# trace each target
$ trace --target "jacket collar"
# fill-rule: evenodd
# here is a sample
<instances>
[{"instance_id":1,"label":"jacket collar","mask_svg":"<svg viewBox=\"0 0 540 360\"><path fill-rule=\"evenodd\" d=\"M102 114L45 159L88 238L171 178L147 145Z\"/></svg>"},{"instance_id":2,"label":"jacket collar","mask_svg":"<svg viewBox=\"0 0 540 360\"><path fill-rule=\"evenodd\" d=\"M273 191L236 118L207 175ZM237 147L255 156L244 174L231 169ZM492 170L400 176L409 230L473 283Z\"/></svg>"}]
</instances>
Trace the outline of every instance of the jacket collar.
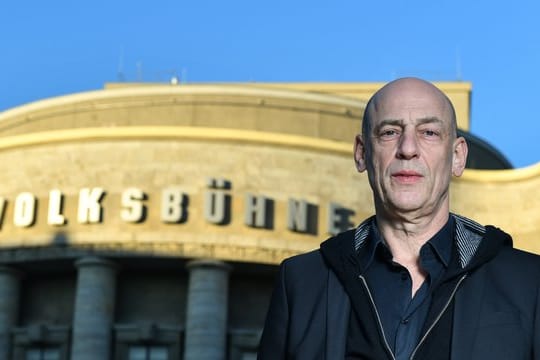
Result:
<instances>
[{"instance_id":1,"label":"jacket collar","mask_svg":"<svg viewBox=\"0 0 540 360\"><path fill-rule=\"evenodd\" d=\"M450 216L454 217L455 229L455 241L461 268L465 268L470 262L476 253L480 245L482 239L485 233L485 227L470 219L462 216L451 213ZM373 216L364 221L356 228L354 236L354 247L355 251L359 251L365 244L371 229L375 224L375 217Z\"/></svg>"}]
</instances>

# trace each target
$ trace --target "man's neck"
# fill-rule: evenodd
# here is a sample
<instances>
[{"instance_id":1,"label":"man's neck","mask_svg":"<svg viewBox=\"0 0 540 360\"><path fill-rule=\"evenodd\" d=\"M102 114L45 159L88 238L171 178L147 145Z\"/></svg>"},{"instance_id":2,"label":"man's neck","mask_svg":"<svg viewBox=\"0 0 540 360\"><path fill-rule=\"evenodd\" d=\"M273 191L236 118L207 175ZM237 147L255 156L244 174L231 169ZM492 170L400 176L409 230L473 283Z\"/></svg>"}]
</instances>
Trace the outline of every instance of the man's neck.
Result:
<instances>
[{"instance_id":1,"label":"man's neck","mask_svg":"<svg viewBox=\"0 0 540 360\"><path fill-rule=\"evenodd\" d=\"M428 241L447 223L449 216L448 210L436 213L434 216L428 216L416 217L411 219L402 217L398 218L391 218L377 214L377 223L379 230L391 252L395 261L399 263L398 259L410 264L417 262L421 247Z\"/></svg>"},{"instance_id":2,"label":"man's neck","mask_svg":"<svg viewBox=\"0 0 540 360\"><path fill-rule=\"evenodd\" d=\"M427 242L447 223L449 216L449 212L446 207L444 211L440 211L433 216L420 216L408 218L404 217L394 218L383 216L378 212L376 216L378 228L392 254L393 261L405 267L408 271L412 280L412 297L423 283L427 275L425 271L420 265L420 248Z\"/></svg>"}]
</instances>

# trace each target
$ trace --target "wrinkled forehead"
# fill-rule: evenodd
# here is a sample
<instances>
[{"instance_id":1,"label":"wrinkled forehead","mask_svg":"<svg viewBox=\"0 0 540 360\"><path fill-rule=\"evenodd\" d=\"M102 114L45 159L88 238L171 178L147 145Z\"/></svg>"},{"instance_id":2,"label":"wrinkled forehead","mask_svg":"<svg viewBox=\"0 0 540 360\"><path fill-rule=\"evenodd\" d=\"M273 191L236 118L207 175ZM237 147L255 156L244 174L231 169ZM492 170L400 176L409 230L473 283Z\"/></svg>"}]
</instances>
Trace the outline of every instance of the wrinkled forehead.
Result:
<instances>
[{"instance_id":1,"label":"wrinkled forehead","mask_svg":"<svg viewBox=\"0 0 540 360\"><path fill-rule=\"evenodd\" d=\"M388 84L377 92L369 102L367 110L371 124L372 125L384 120L419 120L427 118L437 118L448 125L451 129L454 116L451 103L445 95L440 90L430 83L415 81L402 81Z\"/></svg>"}]
</instances>

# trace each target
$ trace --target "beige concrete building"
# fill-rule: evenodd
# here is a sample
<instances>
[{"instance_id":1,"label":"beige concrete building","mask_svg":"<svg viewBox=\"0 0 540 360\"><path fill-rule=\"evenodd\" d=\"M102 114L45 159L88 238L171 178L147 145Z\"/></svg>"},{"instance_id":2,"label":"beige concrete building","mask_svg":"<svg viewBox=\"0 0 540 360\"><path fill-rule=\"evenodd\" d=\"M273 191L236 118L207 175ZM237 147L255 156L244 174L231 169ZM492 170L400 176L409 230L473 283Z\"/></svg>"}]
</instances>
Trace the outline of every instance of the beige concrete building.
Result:
<instances>
[{"instance_id":1,"label":"beige concrete building","mask_svg":"<svg viewBox=\"0 0 540 360\"><path fill-rule=\"evenodd\" d=\"M382 83L331 84L303 83L289 84L158 85L142 84L111 84L100 90L40 101L0 113L0 162L4 165L0 195L0 359L146 359L254 359L277 265L283 258L313 249L330 235L351 227L373 213L371 194L365 175L356 173L352 159L352 141L359 130L366 100ZM471 85L467 83L437 83L456 105L460 130L468 139L471 147L469 167L463 177L452 183L452 209L484 223L494 223L514 235L516 247L540 253L540 194L540 164L524 169L511 169L505 158L489 145L468 133Z\"/></svg>"}]
</instances>

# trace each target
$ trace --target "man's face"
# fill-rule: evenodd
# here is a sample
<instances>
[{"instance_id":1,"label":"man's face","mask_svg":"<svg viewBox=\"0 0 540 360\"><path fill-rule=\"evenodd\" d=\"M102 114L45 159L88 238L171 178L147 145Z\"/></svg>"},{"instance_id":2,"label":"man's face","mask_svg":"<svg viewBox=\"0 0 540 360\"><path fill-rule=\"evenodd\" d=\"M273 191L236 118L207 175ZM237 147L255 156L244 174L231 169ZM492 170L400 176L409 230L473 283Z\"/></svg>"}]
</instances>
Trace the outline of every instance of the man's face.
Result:
<instances>
[{"instance_id":1,"label":"man's face","mask_svg":"<svg viewBox=\"0 0 540 360\"><path fill-rule=\"evenodd\" d=\"M462 138L455 139L451 109L445 98L429 84L414 80L403 80L387 87L378 94L370 109L371 124L369 133L362 138L357 138L356 149L357 165L361 157L365 166L359 166L359 172L367 168L370 184L373 190L377 209L393 215L409 213L425 214L448 208L448 190L452 173L459 176L463 171L466 155L466 144ZM464 146L465 157L460 156Z\"/></svg>"}]
</instances>

